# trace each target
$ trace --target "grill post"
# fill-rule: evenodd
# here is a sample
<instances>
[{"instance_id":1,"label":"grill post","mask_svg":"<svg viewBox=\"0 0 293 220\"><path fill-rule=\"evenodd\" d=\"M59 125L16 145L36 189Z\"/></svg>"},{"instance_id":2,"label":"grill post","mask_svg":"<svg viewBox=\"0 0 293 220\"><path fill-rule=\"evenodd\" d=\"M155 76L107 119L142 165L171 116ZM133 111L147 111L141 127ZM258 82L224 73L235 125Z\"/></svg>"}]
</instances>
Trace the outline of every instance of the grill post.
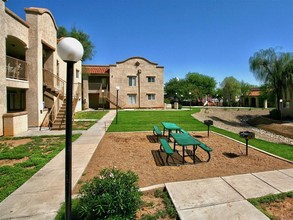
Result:
<instances>
[{"instance_id":1,"label":"grill post","mask_svg":"<svg viewBox=\"0 0 293 220\"><path fill-rule=\"evenodd\" d=\"M248 156L248 140L250 139L254 139L255 137L255 133L248 131L242 131L240 132L239 133L240 137L245 138L246 142L246 156Z\"/></svg>"},{"instance_id":2,"label":"grill post","mask_svg":"<svg viewBox=\"0 0 293 220\"><path fill-rule=\"evenodd\" d=\"M213 125L213 121L211 120L204 120L204 124L208 126L208 138L209 136L210 125Z\"/></svg>"}]
</instances>

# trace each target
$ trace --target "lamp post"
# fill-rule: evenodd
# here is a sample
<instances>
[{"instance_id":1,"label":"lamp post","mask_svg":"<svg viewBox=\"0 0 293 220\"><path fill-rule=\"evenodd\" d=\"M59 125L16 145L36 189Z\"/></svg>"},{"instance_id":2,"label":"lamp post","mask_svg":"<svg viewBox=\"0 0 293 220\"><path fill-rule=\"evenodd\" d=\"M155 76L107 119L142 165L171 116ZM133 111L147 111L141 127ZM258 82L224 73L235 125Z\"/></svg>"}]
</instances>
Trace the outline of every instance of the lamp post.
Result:
<instances>
[{"instance_id":1,"label":"lamp post","mask_svg":"<svg viewBox=\"0 0 293 220\"><path fill-rule=\"evenodd\" d=\"M116 86L116 125L118 122L118 98L120 87L118 86Z\"/></svg>"},{"instance_id":2,"label":"lamp post","mask_svg":"<svg viewBox=\"0 0 293 220\"><path fill-rule=\"evenodd\" d=\"M74 38L66 37L61 40L58 44L57 49L59 55L62 60L67 63L67 72L66 95L66 128L65 163L65 203L66 207L65 212L65 219L67 220L71 219L71 208L72 174L72 92L73 82L74 64L82 58L84 51L83 47L79 41Z\"/></svg>"},{"instance_id":3,"label":"lamp post","mask_svg":"<svg viewBox=\"0 0 293 220\"><path fill-rule=\"evenodd\" d=\"M102 100L103 110L104 112L104 94L105 90L102 90Z\"/></svg>"},{"instance_id":4,"label":"lamp post","mask_svg":"<svg viewBox=\"0 0 293 220\"><path fill-rule=\"evenodd\" d=\"M189 92L190 102L190 111L191 109L191 92Z\"/></svg>"},{"instance_id":5,"label":"lamp post","mask_svg":"<svg viewBox=\"0 0 293 220\"><path fill-rule=\"evenodd\" d=\"M281 99L279 100L280 104L280 110L281 122L282 124L282 112L283 104L283 100Z\"/></svg>"}]
</instances>

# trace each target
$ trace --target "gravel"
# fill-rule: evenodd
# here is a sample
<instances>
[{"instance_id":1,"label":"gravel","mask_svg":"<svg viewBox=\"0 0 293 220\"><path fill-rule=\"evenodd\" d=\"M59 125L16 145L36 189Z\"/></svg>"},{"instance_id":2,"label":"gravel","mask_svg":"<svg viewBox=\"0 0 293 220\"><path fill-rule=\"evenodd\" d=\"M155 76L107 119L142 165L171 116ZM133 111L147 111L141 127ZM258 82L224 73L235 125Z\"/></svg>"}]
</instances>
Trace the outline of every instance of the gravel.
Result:
<instances>
[{"instance_id":1,"label":"gravel","mask_svg":"<svg viewBox=\"0 0 293 220\"><path fill-rule=\"evenodd\" d=\"M250 118L269 114L269 110L260 110L232 109L210 108L206 108L197 113L193 114L193 117L200 121L209 120L213 120L214 126L219 128L224 129L237 134L241 131L250 131L255 133L256 138L276 143L282 143L286 144L293 145L293 139L289 138L269 132L249 125L247 122Z\"/></svg>"}]
</instances>

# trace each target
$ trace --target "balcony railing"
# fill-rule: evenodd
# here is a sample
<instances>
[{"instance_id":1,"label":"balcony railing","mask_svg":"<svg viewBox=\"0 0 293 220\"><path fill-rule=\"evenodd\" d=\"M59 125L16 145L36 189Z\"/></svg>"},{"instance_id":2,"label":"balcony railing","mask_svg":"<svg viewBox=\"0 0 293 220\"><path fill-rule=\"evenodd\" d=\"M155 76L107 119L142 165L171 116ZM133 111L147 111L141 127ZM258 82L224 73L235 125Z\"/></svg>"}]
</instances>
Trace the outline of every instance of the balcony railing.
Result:
<instances>
[{"instance_id":1,"label":"balcony railing","mask_svg":"<svg viewBox=\"0 0 293 220\"><path fill-rule=\"evenodd\" d=\"M23 80L28 80L27 68L27 64L25 61L21 60L8 56L6 56L6 77L9 78Z\"/></svg>"},{"instance_id":2,"label":"balcony railing","mask_svg":"<svg viewBox=\"0 0 293 220\"><path fill-rule=\"evenodd\" d=\"M106 89L107 87L107 85L106 84L98 83L94 83L90 82L88 83L89 87L89 90L97 90Z\"/></svg>"}]
</instances>

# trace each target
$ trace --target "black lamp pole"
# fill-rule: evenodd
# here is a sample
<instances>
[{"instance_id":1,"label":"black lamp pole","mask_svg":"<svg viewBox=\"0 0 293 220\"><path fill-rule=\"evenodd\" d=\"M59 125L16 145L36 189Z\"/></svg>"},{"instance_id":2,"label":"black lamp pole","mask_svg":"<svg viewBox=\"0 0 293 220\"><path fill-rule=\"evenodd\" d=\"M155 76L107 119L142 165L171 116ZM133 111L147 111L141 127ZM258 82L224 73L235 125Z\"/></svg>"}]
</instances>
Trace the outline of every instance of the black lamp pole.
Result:
<instances>
[{"instance_id":1,"label":"black lamp pole","mask_svg":"<svg viewBox=\"0 0 293 220\"><path fill-rule=\"evenodd\" d=\"M116 125L118 122L118 97L119 89L115 90L117 91L116 98Z\"/></svg>"},{"instance_id":2,"label":"black lamp pole","mask_svg":"<svg viewBox=\"0 0 293 220\"><path fill-rule=\"evenodd\" d=\"M65 178L65 201L66 207L65 218L66 220L70 220L71 218L71 206L72 184L72 96L73 74L73 67L75 62L69 61L65 61L67 64L67 75L66 96L66 138L65 159L65 171L66 169Z\"/></svg>"}]
</instances>

